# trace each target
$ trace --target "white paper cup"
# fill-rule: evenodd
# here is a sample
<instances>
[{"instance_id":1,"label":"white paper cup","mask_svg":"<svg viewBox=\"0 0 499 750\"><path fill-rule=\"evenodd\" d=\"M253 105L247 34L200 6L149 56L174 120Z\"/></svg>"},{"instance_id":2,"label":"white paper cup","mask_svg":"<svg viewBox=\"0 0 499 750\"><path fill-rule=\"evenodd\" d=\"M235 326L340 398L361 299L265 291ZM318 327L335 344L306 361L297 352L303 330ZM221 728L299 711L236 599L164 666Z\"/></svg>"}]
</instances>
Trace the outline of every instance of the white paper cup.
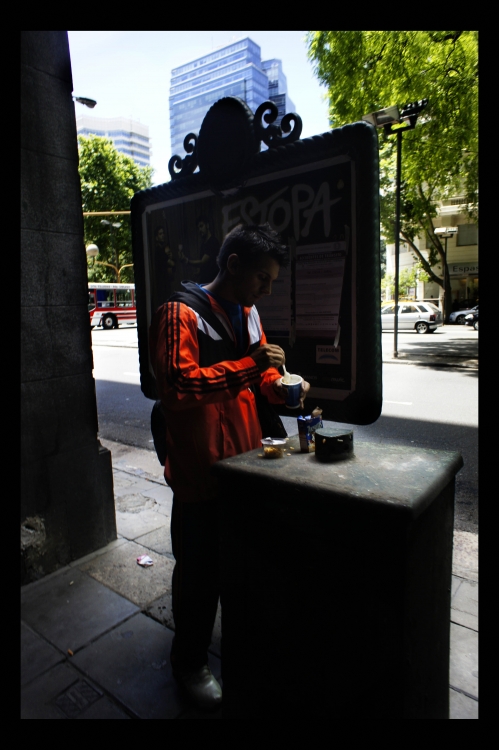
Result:
<instances>
[{"instance_id":1,"label":"white paper cup","mask_svg":"<svg viewBox=\"0 0 499 750\"><path fill-rule=\"evenodd\" d=\"M286 395L285 401L287 408L294 409L300 408L300 398L303 380L301 376L294 374L289 374L288 377L290 383L284 383L282 378L280 379L280 383L285 391Z\"/></svg>"}]
</instances>

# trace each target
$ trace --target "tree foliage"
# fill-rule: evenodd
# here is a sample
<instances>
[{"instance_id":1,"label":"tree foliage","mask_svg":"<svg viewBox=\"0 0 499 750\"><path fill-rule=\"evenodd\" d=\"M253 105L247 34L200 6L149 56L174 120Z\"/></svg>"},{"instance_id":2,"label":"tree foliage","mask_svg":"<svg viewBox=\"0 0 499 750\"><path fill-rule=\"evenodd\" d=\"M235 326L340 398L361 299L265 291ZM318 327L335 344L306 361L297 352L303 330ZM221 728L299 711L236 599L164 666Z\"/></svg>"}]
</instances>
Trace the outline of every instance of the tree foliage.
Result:
<instances>
[{"instance_id":1,"label":"tree foliage","mask_svg":"<svg viewBox=\"0 0 499 750\"><path fill-rule=\"evenodd\" d=\"M431 279L443 287L443 278L434 273L433 266L444 263L444 245L433 230L439 201L458 195L466 197L470 221L478 222L478 31L316 31L308 33L308 52L318 78L328 89L330 125L334 127L361 120L363 115L394 105L400 109L412 102L428 98L428 105L419 118L415 129L402 134L401 241L409 244ZM380 150L381 222L386 242L394 242L396 151L396 137L379 132ZM425 237L429 256L428 261L421 253L415 241L417 237ZM445 296L450 301L450 293Z\"/></svg>"},{"instance_id":2,"label":"tree foliage","mask_svg":"<svg viewBox=\"0 0 499 750\"><path fill-rule=\"evenodd\" d=\"M417 288L418 281L428 281L429 277L422 267L421 262L411 268L405 268L400 272L399 279L399 298L410 298L410 290ZM389 289L389 298L393 300L395 289L395 280L392 274L385 273L381 280L381 291L386 293L386 289Z\"/></svg>"},{"instance_id":3,"label":"tree foliage","mask_svg":"<svg viewBox=\"0 0 499 750\"><path fill-rule=\"evenodd\" d=\"M79 171L81 186L83 212L104 211L130 211L130 200L136 192L152 185L152 167L139 167L133 159L117 151L111 140L93 135L79 137ZM132 263L131 234L130 214L126 215L84 217L84 236L85 246L94 243L99 247L99 254L96 259L101 263L108 263L119 268ZM88 280L116 282L117 276L113 269L90 260L88 264ZM121 282L133 282L133 266L124 269L121 275ZM112 223L120 223L120 227L116 228L100 223L103 219Z\"/></svg>"}]
</instances>

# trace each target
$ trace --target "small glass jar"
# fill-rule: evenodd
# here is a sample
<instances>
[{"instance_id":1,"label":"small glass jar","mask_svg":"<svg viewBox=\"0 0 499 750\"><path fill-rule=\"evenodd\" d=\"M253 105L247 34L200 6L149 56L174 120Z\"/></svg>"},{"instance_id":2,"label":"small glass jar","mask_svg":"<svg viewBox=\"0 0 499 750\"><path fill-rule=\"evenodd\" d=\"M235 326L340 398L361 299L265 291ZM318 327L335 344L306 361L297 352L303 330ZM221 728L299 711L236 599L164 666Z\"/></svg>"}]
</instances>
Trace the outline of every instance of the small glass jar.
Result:
<instances>
[{"instance_id":1,"label":"small glass jar","mask_svg":"<svg viewBox=\"0 0 499 750\"><path fill-rule=\"evenodd\" d=\"M276 458L283 458L285 454L285 449L286 441L283 439L269 438L265 438L261 440L264 451L264 457L269 459Z\"/></svg>"}]
</instances>

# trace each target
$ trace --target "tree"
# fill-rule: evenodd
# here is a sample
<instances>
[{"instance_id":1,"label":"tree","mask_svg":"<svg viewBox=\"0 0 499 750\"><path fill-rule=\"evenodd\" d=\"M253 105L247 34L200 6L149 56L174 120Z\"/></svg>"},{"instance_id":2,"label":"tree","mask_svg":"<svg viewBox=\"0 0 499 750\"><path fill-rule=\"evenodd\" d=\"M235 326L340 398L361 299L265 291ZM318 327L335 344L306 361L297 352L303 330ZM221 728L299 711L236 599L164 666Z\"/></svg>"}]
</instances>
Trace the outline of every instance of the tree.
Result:
<instances>
[{"instance_id":1,"label":"tree","mask_svg":"<svg viewBox=\"0 0 499 750\"><path fill-rule=\"evenodd\" d=\"M411 268L406 268L401 271L399 277L399 294L401 298L406 298L410 297L410 290L416 288L418 281L428 281L430 277L423 268L421 263L419 262ZM381 288L384 299L386 295L386 289L389 289L389 298L393 300L395 290L394 275L385 273L381 280Z\"/></svg>"},{"instance_id":2,"label":"tree","mask_svg":"<svg viewBox=\"0 0 499 750\"><path fill-rule=\"evenodd\" d=\"M360 120L363 115L393 105L401 108L414 101L428 99L428 105L419 118L416 128L403 134L400 240L408 244L430 278L442 287L446 278L446 316L450 310L451 299L449 273L444 274L445 256L443 243L435 233L434 221L439 201L458 195L466 196L469 220L478 223L478 31L317 31L307 33L308 52L319 80L328 87L330 124L335 127ZM394 242L396 137L380 135L380 176L382 229L387 242ZM420 251L415 241L417 237L425 238L428 260ZM436 274L432 268L441 264L442 276Z\"/></svg>"},{"instance_id":3,"label":"tree","mask_svg":"<svg viewBox=\"0 0 499 750\"><path fill-rule=\"evenodd\" d=\"M93 135L79 137L79 169L83 211L128 211L131 199L135 193L152 185L152 167L138 167L133 159L119 152L110 140ZM95 243L99 248L98 262L108 263L119 268L132 263L131 234L130 214L113 216L90 216L84 218L84 237L85 245ZM112 268L89 261L88 280L112 282L117 280L116 274ZM121 281L133 283L133 266L123 269ZM102 219L122 225L118 229L101 223Z\"/></svg>"},{"instance_id":4,"label":"tree","mask_svg":"<svg viewBox=\"0 0 499 750\"><path fill-rule=\"evenodd\" d=\"M394 281L394 275L386 273L381 277L381 283L382 299L385 300L387 299L392 300L394 297L394 288L395 290ZM388 288L388 295L385 293Z\"/></svg>"}]
</instances>

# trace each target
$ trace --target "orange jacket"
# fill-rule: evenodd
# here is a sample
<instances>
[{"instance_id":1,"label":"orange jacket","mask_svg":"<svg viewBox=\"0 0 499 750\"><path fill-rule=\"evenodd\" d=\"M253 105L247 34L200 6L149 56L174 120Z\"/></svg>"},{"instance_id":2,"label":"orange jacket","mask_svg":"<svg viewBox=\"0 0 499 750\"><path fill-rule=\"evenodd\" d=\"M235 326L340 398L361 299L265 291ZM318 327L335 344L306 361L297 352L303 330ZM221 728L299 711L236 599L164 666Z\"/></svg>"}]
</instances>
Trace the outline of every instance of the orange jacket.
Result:
<instances>
[{"instance_id":1,"label":"orange jacket","mask_svg":"<svg viewBox=\"0 0 499 750\"><path fill-rule=\"evenodd\" d=\"M154 316L150 330L150 346L151 360L167 424L167 459L165 463L165 478L177 498L184 501L200 501L215 498L217 491L216 479L210 475L210 466L219 460L260 447L262 436L254 396L249 386L259 384L262 392L271 403L283 403L272 387L273 382L281 376L277 369L271 367L261 375L250 353L267 341L255 306L243 309L249 343L245 357L237 359L234 333L228 318L221 306L194 283L183 283L186 290L197 297L196 310L203 304L208 306L230 335L223 338L200 314L183 302L171 301L161 306Z\"/></svg>"}]
</instances>

